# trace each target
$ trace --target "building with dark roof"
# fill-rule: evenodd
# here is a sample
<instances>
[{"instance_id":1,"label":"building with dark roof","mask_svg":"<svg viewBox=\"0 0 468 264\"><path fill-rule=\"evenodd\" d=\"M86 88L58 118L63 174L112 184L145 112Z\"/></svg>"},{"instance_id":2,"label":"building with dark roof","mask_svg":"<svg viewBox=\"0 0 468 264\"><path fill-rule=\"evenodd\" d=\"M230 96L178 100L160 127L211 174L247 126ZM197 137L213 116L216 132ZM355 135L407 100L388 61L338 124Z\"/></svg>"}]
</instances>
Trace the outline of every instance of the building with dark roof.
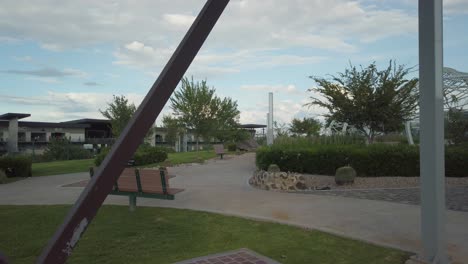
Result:
<instances>
[{"instance_id":1,"label":"building with dark roof","mask_svg":"<svg viewBox=\"0 0 468 264\"><path fill-rule=\"evenodd\" d=\"M20 113L7 113L0 115L0 152L28 152L35 149L40 153L51 140L58 138L67 138L71 143L80 144L88 144L92 145L99 144L109 144L112 140L110 121L103 119L81 119L64 122L47 122L25 121L18 121L31 115L30 114Z\"/></svg>"}]
</instances>

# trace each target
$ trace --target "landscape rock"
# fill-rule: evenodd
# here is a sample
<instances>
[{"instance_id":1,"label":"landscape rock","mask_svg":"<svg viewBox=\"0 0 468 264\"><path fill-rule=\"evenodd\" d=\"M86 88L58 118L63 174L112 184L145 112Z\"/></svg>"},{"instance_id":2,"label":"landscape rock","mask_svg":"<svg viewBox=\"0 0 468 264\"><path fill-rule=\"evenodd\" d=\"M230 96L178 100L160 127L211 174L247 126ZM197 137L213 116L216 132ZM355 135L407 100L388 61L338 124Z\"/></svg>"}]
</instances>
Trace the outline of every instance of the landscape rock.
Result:
<instances>
[{"instance_id":1,"label":"landscape rock","mask_svg":"<svg viewBox=\"0 0 468 264\"><path fill-rule=\"evenodd\" d=\"M270 190L293 191L302 191L308 189L306 183L305 178L301 174L289 172L271 172L260 170L261 171L256 171L252 177L249 181L250 184L261 189Z\"/></svg>"}]
</instances>

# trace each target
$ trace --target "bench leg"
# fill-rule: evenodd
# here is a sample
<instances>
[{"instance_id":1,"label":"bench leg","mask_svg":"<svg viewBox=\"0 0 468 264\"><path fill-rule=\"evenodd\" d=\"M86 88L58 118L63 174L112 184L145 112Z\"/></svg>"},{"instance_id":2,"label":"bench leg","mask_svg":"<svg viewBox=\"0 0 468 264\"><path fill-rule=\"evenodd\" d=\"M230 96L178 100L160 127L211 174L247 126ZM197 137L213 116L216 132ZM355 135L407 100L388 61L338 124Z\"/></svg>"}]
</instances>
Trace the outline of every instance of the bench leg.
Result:
<instances>
[{"instance_id":1,"label":"bench leg","mask_svg":"<svg viewBox=\"0 0 468 264\"><path fill-rule=\"evenodd\" d=\"M136 195L129 195L129 211L133 212L134 210L135 212L136 207L136 203L137 199Z\"/></svg>"}]
</instances>

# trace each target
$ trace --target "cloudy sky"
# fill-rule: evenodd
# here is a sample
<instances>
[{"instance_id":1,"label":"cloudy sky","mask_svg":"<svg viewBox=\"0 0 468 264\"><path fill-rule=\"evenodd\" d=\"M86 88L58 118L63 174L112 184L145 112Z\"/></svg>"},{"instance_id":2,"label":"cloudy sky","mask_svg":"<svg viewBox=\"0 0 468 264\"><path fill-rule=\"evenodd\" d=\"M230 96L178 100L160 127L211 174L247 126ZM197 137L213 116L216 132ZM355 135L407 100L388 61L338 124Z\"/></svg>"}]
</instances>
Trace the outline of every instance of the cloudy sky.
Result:
<instances>
[{"instance_id":1,"label":"cloudy sky","mask_svg":"<svg viewBox=\"0 0 468 264\"><path fill-rule=\"evenodd\" d=\"M125 95L133 102L139 104L202 7L205 1L193 0L139 0L65 1L45 0L41 1L3 0L0 6L0 112L25 112L33 114L28 120L45 121L61 121L79 118L102 118L99 112L114 95ZM244 123L265 123L268 91L274 92L276 112L275 117L280 122L289 122L292 117L318 117L325 110L303 107L310 95L306 90L314 85L308 75L324 76L342 71L351 63L367 65L374 61L380 66L385 66L391 58L410 67L418 64L417 19L417 0L356 0L232 0L186 74L198 80L207 79L209 85L216 88L218 95L231 97L238 101L241 112L240 121ZM444 65L468 72L468 0L444 0ZM167 104L164 111L171 112Z\"/></svg>"}]
</instances>

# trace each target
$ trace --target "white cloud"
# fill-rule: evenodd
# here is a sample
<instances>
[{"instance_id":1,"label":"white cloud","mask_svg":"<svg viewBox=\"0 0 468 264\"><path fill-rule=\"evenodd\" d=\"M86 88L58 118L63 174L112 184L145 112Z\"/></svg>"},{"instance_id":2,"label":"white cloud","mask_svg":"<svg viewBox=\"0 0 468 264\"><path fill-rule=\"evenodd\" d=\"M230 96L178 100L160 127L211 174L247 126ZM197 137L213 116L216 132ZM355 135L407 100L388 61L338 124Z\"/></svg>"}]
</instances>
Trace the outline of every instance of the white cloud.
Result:
<instances>
[{"instance_id":1,"label":"white cloud","mask_svg":"<svg viewBox=\"0 0 468 264\"><path fill-rule=\"evenodd\" d=\"M313 117L321 120L324 117L322 117L327 111L326 109L319 107L308 107L304 105L308 103L308 99L304 98L299 100L293 100L289 99L285 100L278 99L277 100L275 96L274 101L274 120L280 124L289 124L293 118ZM250 107L240 108L241 112L240 117L240 123L251 123L266 124L266 115L268 111L268 105L266 102L262 102Z\"/></svg>"},{"instance_id":2,"label":"white cloud","mask_svg":"<svg viewBox=\"0 0 468 264\"><path fill-rule=\"evenodd\" d=\"M44 68L40 68L33 70L18 70L12 69L0 71L0 72L9 74L22 75L38 77L47 78L61 78L70 76L73 77L81 78L85 78L89 75L87 73L81 70L70 68L68 68L61 70L51 67L42 67Z\"/></svg>"},{"instance_id":3,"label":"white cloud","mask_svg":"<svg viewBox=\"0 0 468 264\"><path fill-rule=\"evenodd\" d=\"M16 61L27 62L31 61L33 60L31 56L23 56L21 57L13 57Z\"/></svg>"},{"instance_id":4,"label":"white cloud","mask_svg":"<svg viewBox=\"0 0 468 264\"><path fill-rule=\"evenodd\" d=\"M234 52L218 51L213 51L209 52L205 51L200 52L195 58L189 70L189 75L202 75L202 77L213 76L229 73L233 73L255 69L294 65L314 64L325 61L327 58L323 56L304 56L284 54L277 55L271 50L239 50ZM116 58L115 64L128 66L141 69L148 72L158 72L165 64L169 59L175 48L155 48L138 41L132 41L121 48L114 54Z\"/></svg>"},{"instance_id":5,"label":"white cloud","mask_svg":"<svg viewBox=\"0 0 468 264\"><path fill-rule=\"evenodd\" d=\"M190 26L193 22L195 20L195 16L190 15L174 14L164 14L163 17L164 20L170 24L174 26L181 27L184 29L190 27Z\"/></svg>"},{"instance_id":6,"label":"white cloud","mask_svg":"<svg viewBox=\"0 0 468 264\"><path fill-rule=\"evenodd\" d=\"M295 85L290 84L288 85L266 85L260 84L262 85L241 85L240 88L241 90L254 91L269 92L284 93L292 95L294 94L298 95L305 94L305 90L303 91L298 90Z\"/></svg>"},{"instance_id":7,"label":"white cloud","mask_svg":"<svg viewBox=\"0 0 468 264\"><path fill-rule=\"evenodd\" d=\"M58 44L52 43L44 43L40 45L40 47L46 50L52 51L55 52L59 52L64 50L64 47Z\"/></svg>"},{"instance_id":8,"label":"white cloud","mask_svg":"<svg viewBox=\"0 0 468 264\"><path fill-rule=\"evenodd\" d=\"M468 14L468 1L464 0L444 0L443 5L444 3L444 13L451 14Z\"/></svg>"},{"instance_id":9,"label":"white cloud","mask_svg":"<svg viewBox=\"0 0 468 264\"><path fill-rule=\"evenodd\" d=\"M322 61L327 58L314 56L302 57L289 53L291 49L302 48L319 51L324 50L344 54L359 52L360 42L371 42L388 37L417 32L417 17L413 12L385 7L380 9L373 4L360 1L337 0L321 1L293 0L285 2L281 0L272 0L258 1L231 1L210 35L207 42L191 68L193 72L208 71L205 75L247 70L257 67L271 67L282 65L310 64ZM54 0L46 0L38 4L32 4L28 1L11 1L3 1L0 13L0 39L20 39L38 41L45 50L60 51L70 48L87 47L96 44L108 44L119 47L115 52L116 64L147 69L160 68L168 59L205 2L201 0L191 1L144 0L136 2L131 0L79 1L61 2L58 6ZM449 6L461 6L457 0L450 0ZM265 52L276 48L276 52Z\"/></svg>"},{"instance_id":10,"label":"white cloud","mask_svg":"<svg viewBox=\"0 0 468 264\"><path fill-rule=\"evenodd\" d=\"M56 78L54 77L37 77L31 76L33 77L30 77L24 78L28 80L38 81L50 84L57 84L61 82Z\"/></svg>"},{"instance_id":11,"label":"white cloud","mask_svg":"<svg viewBox=\"0 0 468 264\"><path fill-rule=\"evenodd\" d=\"M9 105L5 111L17 107L25 108L26 105L28 109L35 109L32 113L31 120L44 121L50 120L59 121L64 121L77 118L103 118L98 109L104 109L112 99L112 94L104 93L71 92L67 93L48 91L47 94L39 96L31 96L25 97L17 96L1 95L4 103ZM139 105L143 99L144 95L133 93L128 93L124 94L129 101L130 102Z\"/></svg>"}]
</instances>

